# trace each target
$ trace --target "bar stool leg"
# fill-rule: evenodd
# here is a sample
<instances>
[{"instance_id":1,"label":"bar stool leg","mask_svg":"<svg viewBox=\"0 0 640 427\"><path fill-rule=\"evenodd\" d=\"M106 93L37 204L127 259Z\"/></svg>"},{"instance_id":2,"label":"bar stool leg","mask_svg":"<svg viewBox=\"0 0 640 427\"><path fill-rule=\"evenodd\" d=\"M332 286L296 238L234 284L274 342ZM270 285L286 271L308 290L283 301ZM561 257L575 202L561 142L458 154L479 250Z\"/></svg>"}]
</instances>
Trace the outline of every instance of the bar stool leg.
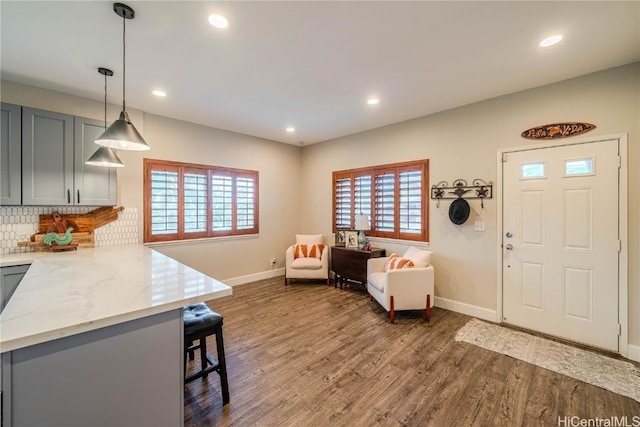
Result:
<instances>
[{"instance_id":1,"label":"bar stool leg","mask_svg":"<svg viewBox=\"0 0 640 427\"><path fill-rule=\"evenodd\" d=\"M192 349L188 351L189 355L189 360L193 361L195 357L194 354L194 350ZM193 345L193 341L190 341L188 346L186 347L191 347Z\"/></svg>"},{"instance_id":2,"label":"bar stool leg","mask_svg":"<svg viewBox=\"0 0 640 427\"><path fill-rule=\"evenodd\" d=\"M202 337L201 339L200 337L200 351L201 365L201 369L203 372L202 378L207 378L208 374L205 369L208 367L207 353L206 344L206 337Z\"/></svg>"},{"instance_id":3,"label":"bar stool leg","mask_svg":"<svg viewBox=\"0 0 640 427\"><path fill-rule=\"evenodd\" d=\"M227 375L226 362L224 350L224 344L223 340L222 327L220 327L216 332L216 344L218 359L218 372L220 376L222 393L223 401L223 405L228 404L230 400L228 381Z\"/></svg>"}]
</instances>

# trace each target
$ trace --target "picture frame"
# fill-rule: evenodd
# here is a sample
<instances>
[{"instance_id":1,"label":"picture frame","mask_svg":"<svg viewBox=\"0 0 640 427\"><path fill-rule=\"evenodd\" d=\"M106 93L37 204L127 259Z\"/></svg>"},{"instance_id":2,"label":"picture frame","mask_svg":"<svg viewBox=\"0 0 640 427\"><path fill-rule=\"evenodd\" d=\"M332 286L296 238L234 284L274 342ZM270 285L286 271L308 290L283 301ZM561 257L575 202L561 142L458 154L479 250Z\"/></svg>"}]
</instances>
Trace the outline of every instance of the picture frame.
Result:
<instances>
[{"instance_id":1,"label":"picture frame","mask_svg":"<svg viewBox=\"0 0 640 427\"><path fill-rule=\"evenodd\" d=\"M350 231L345 231L345 247L348 249L358 249L358 235L357 231L356 231L348 230Z\"/></svg>"},{"instance_id":2,"label":"picture frame","mask_svg":"<svg viewBox=\"0 0 640 427\"><path fill-rule=\"evenodd\" d=\"M346 242L345 232L349 230L350 229L344 228L337 228L335 234L335 246L339 246L344 247Z\"/></svg>"}]
</instances>

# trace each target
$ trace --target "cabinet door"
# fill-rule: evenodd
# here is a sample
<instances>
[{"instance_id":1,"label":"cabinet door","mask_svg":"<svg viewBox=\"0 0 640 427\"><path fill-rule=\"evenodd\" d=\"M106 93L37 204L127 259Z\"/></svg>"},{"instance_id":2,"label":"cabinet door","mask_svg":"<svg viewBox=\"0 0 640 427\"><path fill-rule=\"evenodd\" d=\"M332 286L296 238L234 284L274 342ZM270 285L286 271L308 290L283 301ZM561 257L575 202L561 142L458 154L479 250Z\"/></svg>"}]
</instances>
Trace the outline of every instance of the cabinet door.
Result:
<instances>
[{"instance_id":1,"label":"cabinet door","mask_svg":"<svg viewBox=\"0 0 640 427\"><path fill-rule=\"evenodd\" d=\"M0 204L5 205L20 205L21 199L21 106L2 103L0 106L1 111L0 122L1 146L0 151Z\"/></svg>"},{"instance_id":2,"label":"cabinet door","mask_svg":"<svg viewBox=\"0 0 640 427\"><path fill-rule=\"evenodd\" d=\"M75 188L73 196L75 204L97 206L107 205L114 206L117 202L117 186L116 169L88 165L84 162L100 147L94 142L104 131L104 122L87 118L75 117L75 159L74 180Z\"/></svg>"},{"instance_id":3,"label":"cabinet door","mask_svg":"<svg viewBox=\"0 0 640 427\"><path fill-rule=\"evenodd\" d=\"M0 267L0 313L4 308L9 300L30 266L31 265L20 265L16 266Z\"/></svg>"},{"instance_id":4,"label":"cabinet door","mask_svg":"<svg viewBox=\"0 0 640 427\"><path fill-rule=\"evenodd\" d=\"M23 107L22 118L22 205L67 205L73 203L73 159L74 153L73 116Z\"/></svg>"}]
</instances>

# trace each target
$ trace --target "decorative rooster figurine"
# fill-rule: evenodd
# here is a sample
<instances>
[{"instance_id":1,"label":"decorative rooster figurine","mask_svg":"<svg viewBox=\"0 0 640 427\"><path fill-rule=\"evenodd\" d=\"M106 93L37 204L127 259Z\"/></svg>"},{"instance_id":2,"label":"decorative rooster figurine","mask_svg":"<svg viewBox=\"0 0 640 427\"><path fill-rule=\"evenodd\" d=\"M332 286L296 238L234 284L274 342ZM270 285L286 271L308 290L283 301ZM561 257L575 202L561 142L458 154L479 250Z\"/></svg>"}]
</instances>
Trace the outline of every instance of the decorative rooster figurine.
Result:
<instances>
[{"instance_id":1,"label":"decorative rooster figurine","mask_svg":"<svg viewBox=\"0 0 640 427\"><path fill-rule=\"evenodd\" d=\"M61 236L54 232L47 233L43 237L43 243L49 246L55 245L60 246L69 245L72 241L74 237L70 234L74 229L70 227L65 231L64 235Z\"/></svg>"},{"instance_id":2,"label":"decorative rooster figurine","mask_svg":"<svg viewBox=\"0 0 640 427\"><path fill-rule=\"evenodd\" d=\"M73 241L72 231L79 231L77 224L71 220L66 220L57 212L53 212L52 215L53 223L47 228L47 232L43 237L43 243L49 246L54 245L61 246L68 245ZM64 234L61 236L58 234Z\"/></svg>"}]
</instances>

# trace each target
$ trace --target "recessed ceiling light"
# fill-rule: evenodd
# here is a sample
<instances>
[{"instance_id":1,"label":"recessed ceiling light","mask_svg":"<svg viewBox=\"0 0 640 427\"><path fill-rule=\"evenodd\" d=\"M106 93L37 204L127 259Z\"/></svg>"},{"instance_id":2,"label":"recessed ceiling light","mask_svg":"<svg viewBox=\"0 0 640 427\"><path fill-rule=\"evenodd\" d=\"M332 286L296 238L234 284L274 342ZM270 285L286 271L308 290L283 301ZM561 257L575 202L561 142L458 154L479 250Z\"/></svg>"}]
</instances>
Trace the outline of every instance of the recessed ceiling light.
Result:
<instances>
[{"instance_id":1,"label":"recessed ceiling light","mask_svg":"<svg viewBox=\"0 0 640 427\"><path fill-rule=\"evenodd\" d=\"M154 90L153 89L152 94L159 97L166 97L167 93L161 90Z\"/></svg>"},{"instance_id":2,"label":"recessed ceiling light","mask_svg":"<svg viewBox=\"0 0 640 427\"><path fill-rule=\"evenodd\" d=\"M220 15L214 14L213 14L208 17L210 24L216 28L220 29L224 29L228 27L228 22L226 18Z\"/></svg>"},{"instance_id":3,"label":"recessed ceiling light","mask_svg":"<svg viewBox=\"0 0 640 427\"><path fill-rule=\"evenodd\" d=\"M370 98L367 100L367 104L371 105L375 105L379 103L379 99L375 98Z\"/></svg>"},{"instance_id":4,"label":"recessed ceiling light","mask_svg":"<svg viewBox=\"0 0 640 427\"><path fill-rule=\"evenodd\" d=\"M562 35L555 35L548 37L541 41L539 45L542 47L549 47L554 45L558 43L563 39Z\"/></svg>"},{"instance_id":5,"label":"recessed ceiling light","mask_svg":"<svg viewBox=\"0 0 640 427\"><path fill-rule=\"evenodd\" d=\"M291 127L287 127L286 130L286 132L291 133L295 132L295 128L290 126Z\"/></svg>"}]
</instances>

